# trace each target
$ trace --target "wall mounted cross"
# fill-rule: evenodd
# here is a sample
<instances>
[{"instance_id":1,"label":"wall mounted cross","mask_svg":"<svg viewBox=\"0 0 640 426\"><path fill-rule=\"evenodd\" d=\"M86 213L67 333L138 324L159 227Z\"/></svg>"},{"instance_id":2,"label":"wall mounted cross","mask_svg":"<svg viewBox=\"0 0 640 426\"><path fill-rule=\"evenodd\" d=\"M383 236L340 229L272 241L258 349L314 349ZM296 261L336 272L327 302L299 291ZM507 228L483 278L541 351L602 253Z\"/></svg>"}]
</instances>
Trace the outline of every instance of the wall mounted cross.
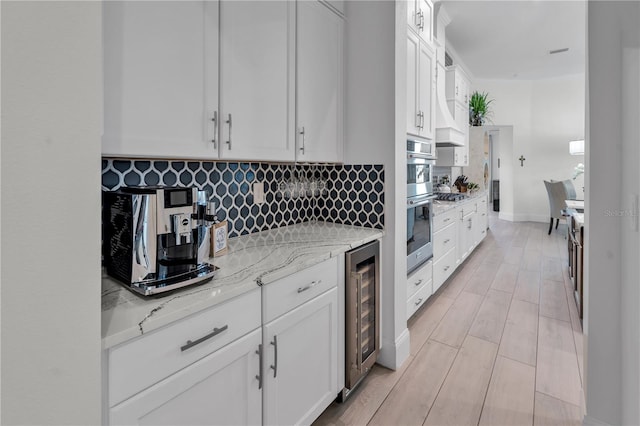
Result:
<instances>
[{"instance_id":1,"label":"wall mounted cross","mask_svg":"<svg viewBox=\"0 0 640 426\"><path fill-rule=\"evenodd\" d=\"M521 167L523 167L523 163L526 159L522 154L518 160L521 162Z\"/></svg>"}]
</instances>

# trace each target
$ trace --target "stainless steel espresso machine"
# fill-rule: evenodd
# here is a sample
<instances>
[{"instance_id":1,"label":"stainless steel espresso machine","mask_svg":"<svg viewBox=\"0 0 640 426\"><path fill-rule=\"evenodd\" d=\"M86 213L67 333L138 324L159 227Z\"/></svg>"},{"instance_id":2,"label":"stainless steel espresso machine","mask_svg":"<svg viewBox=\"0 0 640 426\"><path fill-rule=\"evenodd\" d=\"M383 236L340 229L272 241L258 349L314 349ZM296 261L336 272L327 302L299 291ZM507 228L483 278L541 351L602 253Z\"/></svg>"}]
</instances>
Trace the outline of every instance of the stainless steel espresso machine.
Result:
<instances>
[{"instance_id":1,"label":"stainless steel espresso machine","mask_svg":"<svg viewBox=\"0 0 640 426\"><path fill-rule=\"evenodd\" d=\"M116 191L103 193L103 258L107 273L137 293L147 296L202 282L212 278L217 268L207 262L210 254L210 232L214 217L213 204L206 201L206 193L194 187L124 187Z\"/></svg>"}]
</instances>

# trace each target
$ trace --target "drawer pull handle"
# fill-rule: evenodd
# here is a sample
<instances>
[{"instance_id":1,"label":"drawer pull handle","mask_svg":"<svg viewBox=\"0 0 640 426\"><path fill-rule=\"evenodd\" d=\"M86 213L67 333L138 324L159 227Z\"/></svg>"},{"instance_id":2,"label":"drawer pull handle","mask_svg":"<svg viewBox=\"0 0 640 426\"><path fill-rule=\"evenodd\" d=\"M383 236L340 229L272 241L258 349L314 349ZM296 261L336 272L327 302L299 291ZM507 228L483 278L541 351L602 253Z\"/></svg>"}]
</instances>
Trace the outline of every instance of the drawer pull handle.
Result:
<instances>
[{"instance_id":1,"label":"drawer pull handle","mask_svg":"<svg viewBox=\"0 0 640 426\"><path fill-rule=\"evenodd\" d=\"M322 282L322 280L317 280L319 281L313 281L308 285L307 286L298 288L297 292L300 293L304 292L304 291L308 290L318 284Z\"/></svg>"},{"instance_id":2,"label":"drawer pull handle","mask_svg":"<svg viewBox=\"0 0 640 426\"><path fill-rule=\"evenodd\" d=\"M449 218L447 218L443 220L443 222L447 222L451 219Z\"/></svg>"},{"instance_id":3,"label":"drawer pull handle","mask_svg":"<svg viewBox=\"0 0 640 426\"><path fill-rule=\"evenodd\" d=\"M255 376L258 381L259 390L260 389L262 389L263 368L263 364L262 359L263 355L262 344L258 344L258 350L256 350L256 354L260 355L259 356L259 374Z\"/></svg>"},{"instance_id":4,"label":"drawer pull handle","mask_svg":"<svg viewBox=\"0 0 640 426\"><path fill-rule=\"evenodd\" d=\"M276 378L277 375L278 359L277 336L278 335L273 335L273 341L269 343L274 346L274 364L269 367L274 370L274 376L272 377Z\"/></svg>"},{"instance_id":5,"label":"drawer pull handle","mask_svg":"<svg viewBox=\"0 0 640 426\"><path fill-rule=\"evenodd\" d=\"M446 239L444 242L444 244L448 244L446 243L450 242L450 239Z\"/></svg>"},{"instance_id":6,"label":"drawer pull handle","mask_svg":"<svg viewBox=\"0 0 640 426\"><path fill-rule=\"evenodd\" d=\"M224 325L223 327L219 328L214 328L214 329L211 333L204 336L194 341L188 340L185 345L181 347L181 351L184 351L189 349L209 339L214 337L227 330L228 329L228 325Z\"/></svg>"},{"instance_id":7,"label":"drawer pull handle","mask_svg":"<svg viewBox=\"0 0 640 426\"><path fill-rule=\"evenodd\" d=\"M417 299L419 300L415 302L416 307L417 306L420 305L423 300L423 298L419 298L421 299Z\"/></svg>"},{"instance_id":8,"label":"drawer pull handle","mask_svg":"<svg viewBox=\"0 0 640 426\"><path fill-rule=\"evenodd\" d=\"M447 271L450 267L448 264L445 268L444 266L444 271Z\"/></svg>"},{"instance_id":9,"label":"drawer pull handle","mask_svg":"<svg viewBox=\"0 0 640 426\"><path fill-rule=\"evenodd\" d=\"M415 281L415 286L419 286L422 282L423 280L421 279L419 280L416 282Z\"/></svg>"}]
</instances>

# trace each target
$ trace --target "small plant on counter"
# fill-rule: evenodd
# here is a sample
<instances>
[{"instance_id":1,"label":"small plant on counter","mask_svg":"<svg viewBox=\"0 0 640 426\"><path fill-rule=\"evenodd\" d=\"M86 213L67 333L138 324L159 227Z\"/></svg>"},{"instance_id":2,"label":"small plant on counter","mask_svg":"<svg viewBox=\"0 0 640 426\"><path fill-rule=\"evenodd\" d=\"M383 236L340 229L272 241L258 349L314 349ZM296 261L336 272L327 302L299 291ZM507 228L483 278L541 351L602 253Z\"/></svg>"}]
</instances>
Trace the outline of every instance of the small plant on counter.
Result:
<instances>
[{"instance_id":1,"label":"small plant on counter","mask_svg":"<svg viewBox=\"0 0 640 426\"><path fill-rule=\"evenodd\" d=\"M469 191L477 191L479 189L479 185L473 182L469 182L467 185L468 192Z\"/></svg>"},{"instance_id":2,"label":"small plant on counter","mask_svg":"<svg viewBox=\"0 0 640 426\"><path fill-rule=\"evenodd\" d=\"M488 99L488 93L475 91L471 96L469 102L469 124L472 126L483 126L486 120L488 120L492 112L489 105L494 101Z\"/></svg>"}]
</instances>

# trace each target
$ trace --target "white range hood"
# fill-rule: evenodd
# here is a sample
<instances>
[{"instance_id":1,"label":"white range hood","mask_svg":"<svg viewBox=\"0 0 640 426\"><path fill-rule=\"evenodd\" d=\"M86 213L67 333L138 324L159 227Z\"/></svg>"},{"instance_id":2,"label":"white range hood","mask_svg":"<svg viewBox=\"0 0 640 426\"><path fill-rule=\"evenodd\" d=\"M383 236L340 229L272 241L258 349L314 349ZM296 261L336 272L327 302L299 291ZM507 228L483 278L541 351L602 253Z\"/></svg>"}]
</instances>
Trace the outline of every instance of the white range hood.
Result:
<instances>
[{"instance_id":1,"label":"white range hood","mask_svg":"<svg viewBox=\"0 0 640 426\"><path fill-rule=\"evenodd\" d=\"M446 75L444 66L438 60L437 65L436 110L436 131L435 138L436 146L444 147L459 146L464 146L465 142L465 135L458 127L447 105L445 90L445 81Z\"/></svg>"},{"instance_id":2,"label":"white range hood","mask_svg":"<svg viewBox=\"0 0 640 426\"><path fill-rule=\"evenodd\" d=\"M434 5L436 16L436 30L434 39L437 53L436 56L436 106L435 139L436 145L441 147L464 146L465 142L465 135L458 126L447 104L445 88L446 78L446 74L444 65L445 51L445 29L451 20L442 6L442 1L436 1Z\"/></svg>"}]
</instances>

